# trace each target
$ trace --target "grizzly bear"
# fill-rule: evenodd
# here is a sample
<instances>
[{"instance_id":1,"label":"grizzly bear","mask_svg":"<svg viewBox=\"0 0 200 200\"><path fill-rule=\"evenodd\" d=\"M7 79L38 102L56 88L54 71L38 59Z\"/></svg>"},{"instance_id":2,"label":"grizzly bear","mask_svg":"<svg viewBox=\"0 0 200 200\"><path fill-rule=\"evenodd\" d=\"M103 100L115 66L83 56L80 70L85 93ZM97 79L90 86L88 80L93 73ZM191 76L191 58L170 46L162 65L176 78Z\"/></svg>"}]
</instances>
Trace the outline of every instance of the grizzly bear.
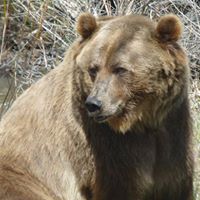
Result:
<instances>
[{"instance_id":1,"label":"grizzly bear","mask_svg":"<svg viewBox=\"0 0 200 200\"><path fill-rule=\"evenodd\" d=\"M172 14L161 17L157 23L144 16L133 15L113 17L102 17L96 18L90 14L84 13L79 18L77 24L77 31L80 36L72 45L61 64L33 85L18 98L10 109L3 117L0 127L0 200L138 200L192 200L193 192L193 175L192 136L190 112L188 100L189 71L187 57L183 49L178 42L182 32L182 25L178 17Z\"/></svg>"}]
</instances>

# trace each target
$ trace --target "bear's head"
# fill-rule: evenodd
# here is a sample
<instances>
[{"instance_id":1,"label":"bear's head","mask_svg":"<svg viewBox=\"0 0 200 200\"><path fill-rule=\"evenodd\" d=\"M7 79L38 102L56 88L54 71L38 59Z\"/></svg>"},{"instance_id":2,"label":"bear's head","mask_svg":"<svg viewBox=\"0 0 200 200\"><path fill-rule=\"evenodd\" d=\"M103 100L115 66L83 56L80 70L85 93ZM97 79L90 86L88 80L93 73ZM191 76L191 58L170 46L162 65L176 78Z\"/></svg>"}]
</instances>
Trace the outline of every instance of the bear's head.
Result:
<instances>
[{"instance_id":1,"label":"bear's head","mask_svg":"<svg viewBox=\"0 0 200 200\"><path fill-rule=\"evenodd\" d=\"M161 124L171 109L179 104L187 93L188 71L187 62L187 58L183 50L177 42L181 35L182 30L182 26L178 17L172 14L161 17L158 22L152 22L148 17L134 15L114 17L96 18L90 14L84 13L79 17L77 25L77 30L81 37L79 41L81 47L75 59L76 64L81 74L82 86L87 97L85 104L90 117L94 118L95 121L108 123L115 131L123 133L134 127L147 126L157 127Z\"/></svg>"}]
</instances>

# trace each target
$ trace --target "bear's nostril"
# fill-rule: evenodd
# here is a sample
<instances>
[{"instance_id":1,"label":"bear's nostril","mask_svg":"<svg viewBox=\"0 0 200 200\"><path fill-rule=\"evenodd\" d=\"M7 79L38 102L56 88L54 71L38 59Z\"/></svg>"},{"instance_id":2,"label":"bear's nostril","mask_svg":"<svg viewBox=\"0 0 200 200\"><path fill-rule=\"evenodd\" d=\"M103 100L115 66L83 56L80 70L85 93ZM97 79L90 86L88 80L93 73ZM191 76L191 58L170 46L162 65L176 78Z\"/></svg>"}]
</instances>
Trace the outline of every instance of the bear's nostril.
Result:
<instances>
[{"instance_id":1,"label":"bear's nostril","mask_svg":"<svg viewBox=\"0 0 200 200\"><path fill-rule=\"evenodd\" d=\"M94 97L88 97L85 103L87 110L92 113L95 112L99 111L101 108L102 104L103 103Z\"/></svg>"}]
</instances>

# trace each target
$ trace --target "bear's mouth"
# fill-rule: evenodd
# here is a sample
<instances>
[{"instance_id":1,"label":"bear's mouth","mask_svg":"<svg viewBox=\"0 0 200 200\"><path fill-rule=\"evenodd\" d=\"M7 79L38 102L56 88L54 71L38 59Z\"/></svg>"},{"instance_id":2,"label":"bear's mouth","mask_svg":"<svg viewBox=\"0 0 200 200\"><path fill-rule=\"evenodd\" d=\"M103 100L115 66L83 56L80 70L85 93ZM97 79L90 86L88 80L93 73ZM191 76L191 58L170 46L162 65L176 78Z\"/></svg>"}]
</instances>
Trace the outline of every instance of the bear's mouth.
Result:
<instances>
[{"instance_id":1,"label":"bear's mouth","mask_svg":"<svg viewBox=\"0 0 200 200\"><path fill-rule=\"evenodd\" d=\"M113 118L114 117L118 117L122 115L123 115L123 114L122 110L118 110L117 112L110 114L100 114L93 116L92 116L95 121L99 123L102 123L107 121Z\"/></svg>"},{"instance_id":2,"label":"bear's mouth","mask_svg":"<svg viewBox=\"0 0 200 200\"><path fill-rule=\"evenodd\" d=\"M95 121L99 123L103 123L103 122L107 121L107 119L111 116L109 115L98 115L94 117L93 117Z\"/></svg>"},{"instance_id":3,"label":"bear's mouth","mask_svg":"<svg viewBox=\"0 0 200 200\"><path fill-rule=\"evenodd\" d=\"M110 110L104 110L93 112L89 112L89 111L87 112L89 117L93 119L95 121L99 123L107 122L108 121L114 117L118 117L118 116L122 115L124 110L122 105L119 105L114 108L116 109Z\"/></svg>"}]
</instances>

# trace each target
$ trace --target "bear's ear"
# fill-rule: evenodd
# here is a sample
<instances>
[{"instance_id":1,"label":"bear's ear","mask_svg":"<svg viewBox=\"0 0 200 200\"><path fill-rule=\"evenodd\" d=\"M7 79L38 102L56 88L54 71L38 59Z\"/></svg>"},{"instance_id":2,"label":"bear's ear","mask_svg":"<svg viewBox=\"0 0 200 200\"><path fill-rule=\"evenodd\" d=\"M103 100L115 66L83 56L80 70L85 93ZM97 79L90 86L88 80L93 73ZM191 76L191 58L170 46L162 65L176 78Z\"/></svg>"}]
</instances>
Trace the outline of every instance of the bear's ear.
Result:
<instances>
[{"instance_id":1,"label":"bear's ear","mask_svg":"<svg viewBox=\"0 0 200 200\"><path fill-rule=\"evenodd\" d=\"M84 13L80 15L77 22L77 32L85 39L86 39L90 36L91 36L94 31L96 30L97 26L96 20L94 16L89 13Z\"/></svg>"},{"instance_id":2,"label":"bear's ear","mask_svg":"<svg viewBox=\"0 0 200 200\"><path fill-rule=\"evenodd\" d=\"M177 41L180 37L182 33L182 24L180 20L177 16L172 14L168 14L168 15L161 17L159 21L158 22L156 29L156 34L158 38L161 42L168 42Z\"/></svg>"}]
</instances>

